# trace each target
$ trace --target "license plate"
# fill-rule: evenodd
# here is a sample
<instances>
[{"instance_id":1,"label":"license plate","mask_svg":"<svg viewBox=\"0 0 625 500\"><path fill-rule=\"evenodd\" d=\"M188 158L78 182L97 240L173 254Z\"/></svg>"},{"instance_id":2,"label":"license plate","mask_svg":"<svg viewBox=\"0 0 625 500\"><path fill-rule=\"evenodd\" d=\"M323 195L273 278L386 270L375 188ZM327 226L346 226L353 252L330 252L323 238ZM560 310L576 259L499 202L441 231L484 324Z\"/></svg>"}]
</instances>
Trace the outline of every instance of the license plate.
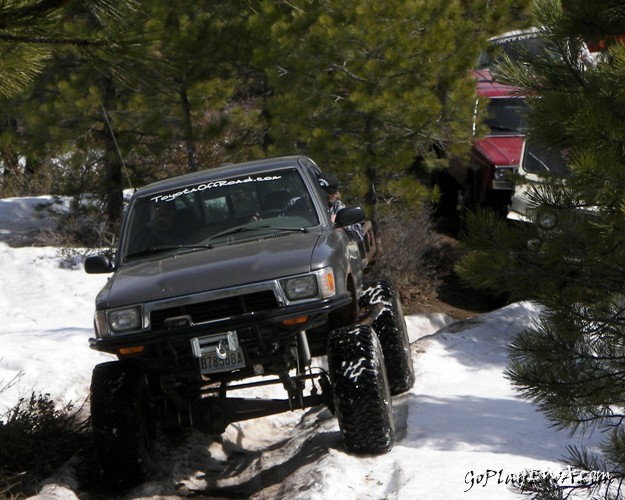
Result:
<instances>
[{"instance_id":1,"label":"license plate","mask_svg":"<svg viewBox=\"0 0 625 500\"><path fill-rule=\"evenodd\" d=\"M194 356L198 358L201 374L208 374L224 372L236 369L244 368L246 364L242 348L239 345L237 332L231 331L225 333L190 339Z\"/></svg>"},{"instance_id":2,"label":"license plate","mask_svg":"<svg viewBox=\"0 0 625 500\"><path fill-rule=\"evenodd\" d=\"M239 348L234 351L226 351L224 358L216 354L202 356L200 359L200 369L202 374L207 374L228 371L235 369L244 368L246 365L243 354L242 349Z\"/></svg>"}]
</instances>

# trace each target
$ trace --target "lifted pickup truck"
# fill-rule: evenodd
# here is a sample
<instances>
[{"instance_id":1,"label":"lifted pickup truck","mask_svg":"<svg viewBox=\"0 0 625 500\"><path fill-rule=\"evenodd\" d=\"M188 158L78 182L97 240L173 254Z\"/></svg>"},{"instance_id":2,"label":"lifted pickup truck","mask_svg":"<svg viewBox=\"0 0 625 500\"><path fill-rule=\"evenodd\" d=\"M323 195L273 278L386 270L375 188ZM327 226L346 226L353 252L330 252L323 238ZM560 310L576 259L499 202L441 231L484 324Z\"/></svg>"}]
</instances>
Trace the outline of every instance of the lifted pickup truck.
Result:
<instances>
[{"instance_id":1,"label":"lifted pickup truck","mask_svg":"<svg viewBox=\"0 0 625 500\"><path fill-rule=\"evenodd\" d=\"M118 356L118 360L95 366L91 386L91 411L98 461L103 476L109 484L130 485L147 477L150 469L150 449L158 431L182 426L219 434L232 422L325 404L337 417L344 445L348 452L374 454L388 451L395 442L391 395L405 392L415 384L409 341L400 302L392 284L384 279L363 283L363 273L377 250L368 223L362 231L353 231L353 225L365 223L361 207L343 208L332 221L321 185L323 174L312 160L303 156L288 156L222 167L157 182L135 192L128 205L115 257L93 256L84 262L87 273L114 273L96 298L95 335L90 341L91 348ZM285 399L232 398L229 393L273 384L284 387Z\"/></svg>"}]
</instances>

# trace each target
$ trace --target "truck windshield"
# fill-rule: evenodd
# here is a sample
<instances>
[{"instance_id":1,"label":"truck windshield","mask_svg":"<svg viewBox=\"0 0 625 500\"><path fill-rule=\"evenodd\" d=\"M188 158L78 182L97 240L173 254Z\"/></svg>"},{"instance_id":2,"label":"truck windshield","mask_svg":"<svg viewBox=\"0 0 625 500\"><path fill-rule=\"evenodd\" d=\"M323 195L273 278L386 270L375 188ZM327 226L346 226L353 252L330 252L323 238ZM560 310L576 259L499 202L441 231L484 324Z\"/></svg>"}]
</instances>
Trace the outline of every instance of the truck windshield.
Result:
<instances>
[{"instance_id":1,"label":"truck windshield","mask_svg":"<svg viewBox=\"0 0 625 500\"><path fill-rule=\"evenodd\" d=\"M313 202L297 169L284 169L250 176L219 179L177 188L136 199L130 207L129 218L124 243L123 253L126 260L162 252L175 251L180 249L212 247L216 244L265 235L281 231L305 230L320 224Z\"/></svg>"},{"instance_id":2,"label":"truck windshield","mask_svg":"<svg viewBox=\"0 0 625 500\"><path fill-rule=\"evenodd\" d=\"M516 132L514 133L523 133L526 129L525 114L525 99L518 97L512 98L495 98L490 100L488 104L487 116L484 122L491 130L492 134Z\"/></svg>"},{"instance_id":3,"label":"truck windshield","mask_svg":"<svg viewBox=\"0 0 625 500\"><path fill-rule=\"evenodd\" d=\"M478 61L478 67L482 68L491 67L501 62L507 57L513 61L525 61L539 56L546 51L546 44L536 31L531 31L527 33L521 33L516 36L508 36L501 39L496 39L491 41L491 45L485 51L480 54Z\"/></svg>"}]
</instances>

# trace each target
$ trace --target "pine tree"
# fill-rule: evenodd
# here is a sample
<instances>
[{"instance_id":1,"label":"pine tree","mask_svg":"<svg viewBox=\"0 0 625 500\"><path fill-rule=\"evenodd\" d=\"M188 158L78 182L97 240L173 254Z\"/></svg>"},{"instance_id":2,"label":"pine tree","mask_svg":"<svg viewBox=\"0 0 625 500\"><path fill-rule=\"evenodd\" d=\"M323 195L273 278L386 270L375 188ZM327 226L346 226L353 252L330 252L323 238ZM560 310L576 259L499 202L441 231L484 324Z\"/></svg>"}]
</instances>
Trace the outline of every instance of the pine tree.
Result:
<instances>
[{"instance_id":1,"label":"pine tree","mask_svg":"<svg viewBox=\"0 0 625 500\"><path fill-rule=\"evenodd\" d=\"M248 20L253 12L252 8L226 0L208 2L173 4L165 0L151 5L151 19L145 29L158 35L153 44L163 68L150 91L144 90L156 107L172 110L168 123L175 123L175 131L170 141L178 141L185 158L177 163L186 165L186 171L209 168L224 162L245 159L255 156L262 141L262 122L255 101L257 97L255 89L262 77L251 65L252 42Z\"/></svg>"},{"instance_id":2,"label":"pine tree","mask_svg":"<svg viewBox=\"0 0 625 500\"><path fill-rule=\"evenodd\" d=\"M57 163L60 156L67 154L66 144L77 137L63 137L55 133L63 127L64 119L49 123L50 131L41 125L46 119L40 115L45 107L51 108L63 89L78 94L70 83L72 77L67 74L63 85L50 94L50 85L35 86L36 79L44 73L51 75L50 65L66 62L71 68L70 73L76 78L76 66L88 67L92 82L91 97L93 101L93 88L98 86L102 89L100 103L106 100L103 96L114 94L115 85L131 85L134 77L133 66L143 58L139 47L141 35L129 28L141 13L135 0L121 3L104 0L92 0L84 2L73 2L65 0L40 0L36 1L5 1L0 7L0 56L4 60L0 72L0 95L15 98L3 106L4 124L1 137L4 172L4 188L30 191L36 171L42 172L41 166L52 158L36 157L48 146L52 146ZM112 143L110 138L105 141L104 168L106 208L110 220L114 223L119 220L122 207L120 183L121 174L120 159L111 153ZM33 123L27 123L26 114L30 108ZM73 121L84 123L85 115ZM23 169L20 164L23 159L26 163ZM80 102L84 105L85 99L82 95ZM36 130L43 134L35 136ZM53 79L60 83L64 80Z\"/></svg>"},{"instance_id":3,"label":"pine tree","mask_svg":"<svg viewBox=\"0 0 625 500\"><path fill-rule=\"evenodd\" d=\"M320 0L301 0L288 2L260 2L259 13L253 21L257 33L266 33L266 40L256 45L255 58L258 66L265 68L272 95L266 104L269 121L270 152L306 151L329 169L333 170L348 184L352 195L362 199L366 193L372 206L390 206L402 199L404 208L419 207L427 196L427 189L415 177L410 168L418 157L436 161L433 151L467 152L471 142L474 84L468 76L486 37L489 16L480 17L479 13L490 13L486 2L447 2L347 0L339 3ZM489 29L502 29L496 21Z\"/></svg>"},{"instance_id":4,"label":"pine tree","mask_svg":"<svg viewBox=\"0 0 625 500\"><path fill-rule=\"evenodd\" d=\"M128 47L128 40L123 34L129 20L128 14L136 12L139 4L134 0L121 3L108 0L91 0L80 2L64 0L5 0L0 5L0 58L3 63L0 67L0 95L11 97L26 89L41 72L54 54L61 50L72 48L109 67L115 67L117 59ZM65 21L77 12L87 12L105 28L98 38L89 32L78 33L69 28Z\"/></svg>"},{"instance_id":5,"label":"pine tree","mask_svg":"<svg viewBox=\"0 0 625 500\"><path fill-rule=\"evenodd\" d=\"M565 157L571 174L565 179L547 179L532 191L532 203L537 223L511 227L491 214L478 214L471 219L466 241L470 251L458 267L462 275L474 285L509 294L512 299L532 299L543 305L543 312L534 325L514 340L507 374L522 396L534 402L556 426L581 432L596 428L607 433L602 449L598 452L581 449L571 449L570 464L583 469L609 472L613 478L612 489L606 493L607 483L593 485L608 498L619 498L625 474L625 299L625 115L625 94L621 91L625 85L625 6L620 2L609 0L596 2L540 0L535 7L547 50L542 56L519 64L509 61L499 68L498 76L508 82L524 87L530 96L530 141ZM557 225L550 229L538 222L540 214L548 214ZM588 57L586 46L601 48L599 57ZM554 499L562 492L556 490L552 492Z\"/></svg>"},{"instance_id":6,"label":"pine tree","mask_svg":"<svg viewBox=\"0 0 625 500\"><path fill-rule=\"evenodd\" d=\"M247 101L241 98L249 84L249 66L244 55L251 53L244 44L231 44L234 36L244 36L247 11L229 2L213 2L209 5L175 4L154 1L132 16L129 12L117 28L124 35L109 40L111 19L78 5L65 8L61 29L68 41L93 40L86 49L78 43L70 43L50 56L46 66L27 91L7 102L3 109L6 125L0 136L0 153L6 166L13 159L29 157L47 179L42 184L65 194L94 193L101 198L113 232L121 217L123 189L175 174L213 166L225 160L218 144L241 145L239 138L253 136L254 110L248 113ZM5 193L10 194L9 185L17 192L31 192L34 178L16 173L14 177L21 182L4 182ZM99 47L101 39L114 46ZM243 148L238 148L236 154L250 154Z\"/></svg>"}]
</instances>

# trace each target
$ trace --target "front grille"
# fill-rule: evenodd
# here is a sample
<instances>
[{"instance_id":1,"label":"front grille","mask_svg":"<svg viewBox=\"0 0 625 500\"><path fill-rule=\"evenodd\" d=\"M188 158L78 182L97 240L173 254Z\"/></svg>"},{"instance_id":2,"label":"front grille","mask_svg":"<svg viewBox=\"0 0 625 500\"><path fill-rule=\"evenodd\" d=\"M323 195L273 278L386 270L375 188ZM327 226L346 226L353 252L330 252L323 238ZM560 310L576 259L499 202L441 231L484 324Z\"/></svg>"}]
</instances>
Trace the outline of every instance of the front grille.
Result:
<instances>
[{"instance_id":1,"label":"front grille","mask_svg":"<svg viewBox=\"0 0 625 500\"><path fill-rule=\"evenodd\" d=\"M190 316L194 324L198 324L252 312L257 312L269 309L276 309L278 305L273 291L268 290L243 295L224 298L203 302L172 307L164 309L155 310L150 313L150 319L152 330L164 329L164 321L168 318L180 316Z\"/></svg>"}]
</instances>

